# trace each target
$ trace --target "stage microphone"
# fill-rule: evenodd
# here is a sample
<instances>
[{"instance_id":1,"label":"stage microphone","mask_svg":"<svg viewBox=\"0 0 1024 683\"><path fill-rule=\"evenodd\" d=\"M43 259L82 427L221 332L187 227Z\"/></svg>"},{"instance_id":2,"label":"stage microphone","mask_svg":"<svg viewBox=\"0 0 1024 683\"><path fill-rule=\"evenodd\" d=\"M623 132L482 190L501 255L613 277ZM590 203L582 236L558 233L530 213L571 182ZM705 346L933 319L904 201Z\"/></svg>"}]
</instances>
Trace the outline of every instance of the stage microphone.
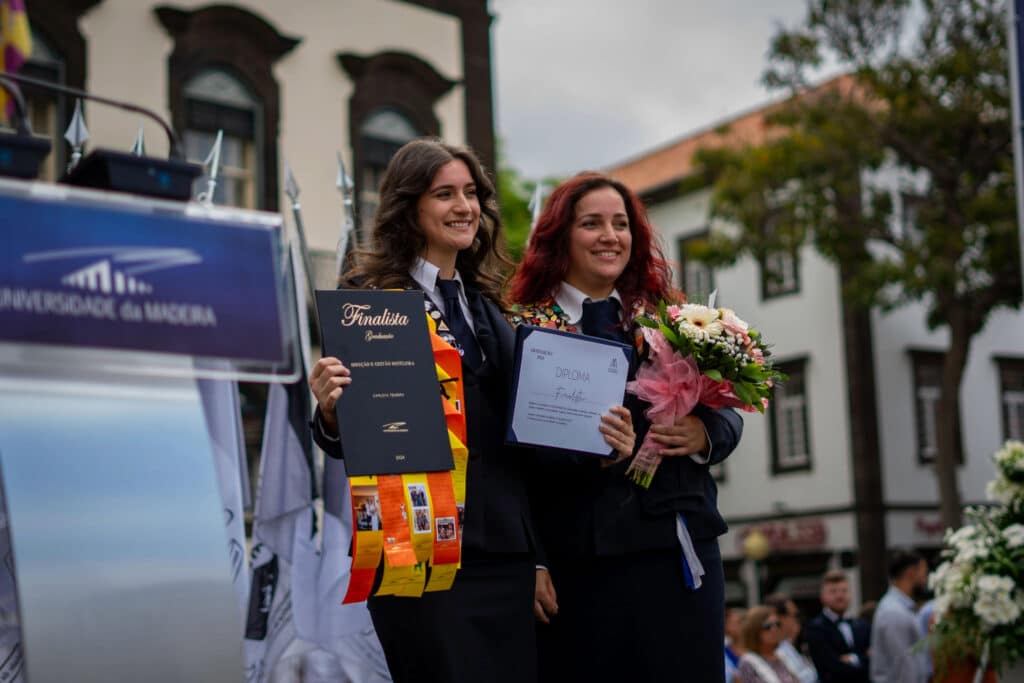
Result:
<instances>
[{"instance_id":1,"label":"stage microphone","mask_svg":"<svg viewBox=\"0 0 1024 683\"><path fill-rule=\"evenodd\" d=\"M169 151L167 160L138 156L124 152L98 148L86 155L74 168L69 170L60 181L68 184L172 199L187 200L191 198L193 181L203 173L200 165L185 162L179 137L165 120L153 111L137 105L92 94L82 90L18 74L0 73L0 84L9 92L17 89L16 84L30 85L48 91L88 100L145 116L156 122L164 131L168 139ZM19 139L26 139L26 134L20 131L27 129L24 102L19 93L15 98L16 110L20 100Z\"/></svg>"}]
</instances>

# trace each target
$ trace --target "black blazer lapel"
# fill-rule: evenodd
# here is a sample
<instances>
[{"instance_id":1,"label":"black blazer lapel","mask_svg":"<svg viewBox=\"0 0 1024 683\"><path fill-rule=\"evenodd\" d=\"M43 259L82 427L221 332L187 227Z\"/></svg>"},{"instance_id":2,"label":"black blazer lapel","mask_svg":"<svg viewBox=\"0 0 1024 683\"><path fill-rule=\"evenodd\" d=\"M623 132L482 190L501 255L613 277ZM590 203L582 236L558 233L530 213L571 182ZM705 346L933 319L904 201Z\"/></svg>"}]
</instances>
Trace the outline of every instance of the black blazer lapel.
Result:
<instances>
[{"instance_id":1,"label":"black blazer lapel","mask_svg":"<svg viewBox=\"0 0 1024 683\"><path fill-rule=\"evenodd\" d=\"M467 286L465 291L474 322L474 330L479 344L485 355L488 362L501 369L507 370L513 353L514 339L511 329L498 307L475 288Z\"/></svg>"}]
</instances>

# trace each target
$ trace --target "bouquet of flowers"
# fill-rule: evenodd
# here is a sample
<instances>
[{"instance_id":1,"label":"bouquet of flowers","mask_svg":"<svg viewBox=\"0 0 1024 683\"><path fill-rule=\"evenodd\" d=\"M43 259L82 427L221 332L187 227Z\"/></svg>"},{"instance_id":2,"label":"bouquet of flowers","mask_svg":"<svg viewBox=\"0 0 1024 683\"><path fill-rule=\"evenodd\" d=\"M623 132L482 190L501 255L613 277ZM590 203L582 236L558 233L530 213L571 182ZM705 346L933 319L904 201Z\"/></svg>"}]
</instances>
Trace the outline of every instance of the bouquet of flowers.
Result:
<instances>
[{"instance_id":1,"label":"bouquet of flowers","mask_svg":"<svg viewBox=\"0 0 1024 683\"><path fill-rule=\"evenodd\" d=\"M968 524L956 531L947 531L942 563L929 575L929 585L935 592L935 613L938 619L930 639L937 675L942 676L953 669L967 665L983 671L990 667L998 671L1024 658L1024 443L1010 440L993 457L998 476L987 485L987 497L996 504L991 507L972 507L967 510Z\"/></svg>"},{"instance_id":2,"label":"bouquet of flowers","mask_svg":"<svg viewBox=\"0 0 1024 683\"><path fill-rule=\"evenodd\" d=\"M773 383L786 378L772 367L767 348L760 334L728 308L715 308L698 304L666 305L663 301L659 306L657 316L637 318L650 351L645 363L638 370L636 380L627 384L627 390L651 404L645 413L653 424L671 425L678 418L689 414L698 402L711 408L734 407L750 412L764 412ZM626 473L643 488L649 487L661 459L659 444L648 434Z\"/></svg>"}]
</instances>

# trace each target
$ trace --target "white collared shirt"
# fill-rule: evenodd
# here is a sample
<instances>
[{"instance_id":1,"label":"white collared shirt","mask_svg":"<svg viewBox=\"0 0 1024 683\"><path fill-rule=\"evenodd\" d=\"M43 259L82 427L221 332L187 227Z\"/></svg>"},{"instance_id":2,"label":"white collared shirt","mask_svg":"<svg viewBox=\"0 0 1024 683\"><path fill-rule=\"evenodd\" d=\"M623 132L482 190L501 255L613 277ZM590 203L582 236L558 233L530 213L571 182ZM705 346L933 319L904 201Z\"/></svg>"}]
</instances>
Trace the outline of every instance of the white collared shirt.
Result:
<instances>
[{"instance_id":1,"label":"white collared shirt","mask_svg":"<svg viewBox=\"0 0 1024 683\"><path fill-rule=\"evenodd\" d=\"M578 326L583 316L583 304L594 301L592 298L577 288L563 281L554 294L555 301L565 313L571 325ZM624 307L622 298L614 288L607 298L616 300L620 306L620 313Z\"/></svg>"},{"instance_id":2,"label":"white collared shirt","mask_svg":"<svg viewBox=\"0 0 1024 683\"><path fill-rule=\"evenodd\" d=\"M410 267L409 274L440 311L447 317L448 313L443 296L437 282L440 276L440 268L420 257L418 257ZM460 275L456 269L454 279L459 285L459 301L462 312L471 330L475 332L474 321L465 292L464 284Z\"/></svg>"},{"instance_id":3,"label":"white collared shirt","mask_svg":"<svg viewBox=\"0 0 1024 683\"><path fill-rule=\"evenodd\" d=\"M591 297L567 282L563 281L553 294L553 298L565 314L570 325L579 327L583 316L583 304L594 301ZM713 447L710 436L705 425L705 433L708 446L708 455L696 454L689 455L697 464L707 464L710 460ZM620 316L624 313L625 307L621 295L614 288L607 298L616 300L620 307Z\"/></svg>"}]
</instances>

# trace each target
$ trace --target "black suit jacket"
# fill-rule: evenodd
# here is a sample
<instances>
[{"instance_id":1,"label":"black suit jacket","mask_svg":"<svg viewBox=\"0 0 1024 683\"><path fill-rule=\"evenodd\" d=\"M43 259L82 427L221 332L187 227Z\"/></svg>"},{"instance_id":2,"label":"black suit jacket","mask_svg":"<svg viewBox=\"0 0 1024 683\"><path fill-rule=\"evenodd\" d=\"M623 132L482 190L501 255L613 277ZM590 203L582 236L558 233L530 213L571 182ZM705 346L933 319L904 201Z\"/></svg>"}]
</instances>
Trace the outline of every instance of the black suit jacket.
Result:
<instances>
[{"instance_id":1,"label":"black suit jacket","mask_svg":"<svg viewBox=\"0 0 1024 683\"><path fill-rule=\"evenodd\" d=\"M645 490L632 482L625 474L629 460L603 469L595 457L552 451L537 451L537 466L531 476L531 502L541 543L544 561L557 561L558 556L573 557L592 554L601 556L677 548L676 513L683 513L693 540L713 539L725 532L727 527L717 508L717 487L708 467L723 461L734 450L742 434L743 420L733 409L714 410L698 404L693 413L704 422L712 447L711 461L701 465L688 456L664 458L649 488ZM632 413L638 449L650 425L643 411L647 404L628 393L624 403ZM635 377L635 363L630 372L630 379Z\"/></svg>"},{"instance_id":2,"label":"black suit jacket","mask_svg":"<svg viewBox=\"0 0 1024 683\"><path fill-rule=\"evenodd\" d=\"M854 637L854 648L850 647L837 625L823 614L819 614L804 625L803 635L821 683L870 683L868 651L870 640L868 625L862 620L856 619L849 620ZM841 655L854 654L860 659L858 665L854 666L840 660Z\"/></svg>"},{"instance_id":3,"label":"black suit jacket","mask_svg":"<svg viewBox=\"0 0 1024 683\"><path fill-rule=\"evenodd\" d=\"M475 372L464 367L465 408L469 457L466 487L466 503L463 542L464 559L480 552L493 554L532 553L536 546L527 494L526 473L531 458L530 451L504 446L504 438L514 346L514 335L501 310L478 290L466 284L464 289L473 319L474 331L485 358L484 364ZM314 439L328 456L343 458L340 441L328 438L323 431L318 408L313 425Z\"/></svg>"}]
</instances>

